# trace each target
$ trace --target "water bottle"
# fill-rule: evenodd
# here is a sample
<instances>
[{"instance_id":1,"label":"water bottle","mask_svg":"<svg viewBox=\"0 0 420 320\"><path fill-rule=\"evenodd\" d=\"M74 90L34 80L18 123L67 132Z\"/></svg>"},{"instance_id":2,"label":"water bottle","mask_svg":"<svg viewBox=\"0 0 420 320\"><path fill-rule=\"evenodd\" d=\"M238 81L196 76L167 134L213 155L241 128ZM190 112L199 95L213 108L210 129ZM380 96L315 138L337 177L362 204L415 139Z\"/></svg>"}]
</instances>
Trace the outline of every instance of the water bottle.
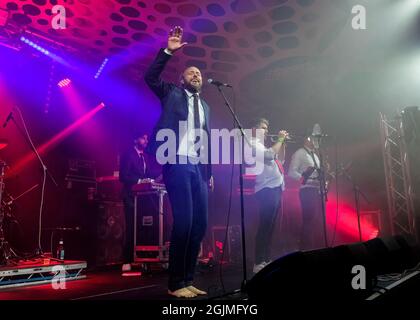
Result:
<instances>
[{"instance_id":1,"label":"water bottle","mask_svg":"<svg viewBox=\"0 0 420 320\"><path fill-rule=\"evenodd\" d=\"M64 255L65 251L64 250L64 246L63 239L60 239L57 249L57 258L61 260L64 260Z\"/></svg>"}]
</instances>

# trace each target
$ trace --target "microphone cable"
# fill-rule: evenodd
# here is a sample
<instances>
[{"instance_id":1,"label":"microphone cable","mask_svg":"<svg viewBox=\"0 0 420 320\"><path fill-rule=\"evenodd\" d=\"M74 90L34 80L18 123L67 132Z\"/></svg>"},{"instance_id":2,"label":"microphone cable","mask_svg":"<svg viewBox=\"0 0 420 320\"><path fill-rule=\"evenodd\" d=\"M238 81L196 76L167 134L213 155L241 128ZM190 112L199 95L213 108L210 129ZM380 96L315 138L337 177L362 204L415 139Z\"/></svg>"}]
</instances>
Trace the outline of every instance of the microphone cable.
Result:
<instances>
[{"instance_id":1,"label":"microphone cable","mask_svg":"<svg viewBox=\"0 0 420 320\"><path fill-rule=\"evenodd\" d=\"M41 192L41 196L39 209L38 230L38 249L41 251L38 253L42 254L42 246L41 242L42 232L42 217L44 204L45 192L47 174L46 167L42 160L41 161L42 168L43 170L43 174ZM20 119L21 119L26 137L32 148L34 152L35 152L39 159L41 159L35 147L31 138L25 122L24 118L20 109L16 105L15 109L18 111Z\"/></svg>"}]
</instances>

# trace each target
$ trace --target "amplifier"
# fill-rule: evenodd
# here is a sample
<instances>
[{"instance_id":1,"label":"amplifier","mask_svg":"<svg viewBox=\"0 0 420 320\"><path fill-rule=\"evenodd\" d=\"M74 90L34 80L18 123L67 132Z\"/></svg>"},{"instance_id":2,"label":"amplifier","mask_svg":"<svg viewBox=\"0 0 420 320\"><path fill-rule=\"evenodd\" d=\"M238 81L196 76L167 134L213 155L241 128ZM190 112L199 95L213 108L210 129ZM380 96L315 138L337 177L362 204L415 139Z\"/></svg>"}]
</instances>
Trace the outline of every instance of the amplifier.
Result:
<instances>
[{"instance_id":1,"label":"amplifier","mask_svg":"<svg viewBox=\"0 0 420 320\"><path fill-rule=\"evenodd\" d=\"M98 199L105 201L120 201L122 192L122 184L117 176L104 176L96 178L97 186L96 195Z\"/></svg>"}]
</instances>

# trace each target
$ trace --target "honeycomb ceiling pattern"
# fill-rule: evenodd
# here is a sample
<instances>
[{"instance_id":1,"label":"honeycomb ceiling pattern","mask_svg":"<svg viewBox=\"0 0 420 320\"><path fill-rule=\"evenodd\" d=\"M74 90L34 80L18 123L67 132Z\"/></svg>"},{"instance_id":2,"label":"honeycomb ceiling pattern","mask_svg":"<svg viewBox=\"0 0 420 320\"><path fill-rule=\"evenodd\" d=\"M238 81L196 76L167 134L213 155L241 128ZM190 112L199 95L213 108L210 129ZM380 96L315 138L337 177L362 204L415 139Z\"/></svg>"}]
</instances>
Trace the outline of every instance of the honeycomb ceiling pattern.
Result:
<instances>
[{"instance_id":1,"label":"honeycomb ceiling pattern","mask_svg":"<svg viewBox=\"0 0 420 320\"><path fill-rule=\"evenodd\" d=\"M133 75L140 76L150 62L158 47L164 46L168 30L177 25L182 26L185 31L185 40L190 44L183 49L183 54L177 54L167 72L176 74L187 65L197 65L207 77L212 77L225 81L239 79L248 74L280 59L301 54L309 48L316 46L322 27L322 7L317 0L233 0L228 1L206 0L191 1L187 0L59 0L0 0L0 8L6 8L10 13L10 22L22 29L32 30L45 34L49 38L78 49L78 54L97 59L118 57L133 71ZM67 28L63 30L54 30L51 26L52 15L51 8L57 4L65 5L67 13Z\"/></svg>"}]
</instances>

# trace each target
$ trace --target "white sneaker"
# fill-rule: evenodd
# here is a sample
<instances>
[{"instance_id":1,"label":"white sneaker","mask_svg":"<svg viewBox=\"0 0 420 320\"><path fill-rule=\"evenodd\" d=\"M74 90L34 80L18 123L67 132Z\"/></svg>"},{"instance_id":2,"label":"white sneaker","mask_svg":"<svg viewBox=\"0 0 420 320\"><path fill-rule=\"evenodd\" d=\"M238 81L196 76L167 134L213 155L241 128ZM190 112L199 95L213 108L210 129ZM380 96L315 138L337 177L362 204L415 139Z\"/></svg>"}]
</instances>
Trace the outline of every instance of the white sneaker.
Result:
<instances>
[{"instance_id":1,"label":"white sneaker","mask_svg":"<svg viewBox=\"0 0 420 320\"><path fill-rule=\"evenodd\" d=\"M266 262L263 262L257 265L254 264L253 271L253 273L257 273L261 271L267 264Z\"/></svg>"},{"instance_id":2,"label":"white sneaker","mask_svg":"<svg viewBox=\"0 0 420 320\"><path fill-rule=\"evenodd\" d=\"M131 264L123 264L122 267L122 272L127 272L131 271Z\"/></svg>"}]
</instances>

